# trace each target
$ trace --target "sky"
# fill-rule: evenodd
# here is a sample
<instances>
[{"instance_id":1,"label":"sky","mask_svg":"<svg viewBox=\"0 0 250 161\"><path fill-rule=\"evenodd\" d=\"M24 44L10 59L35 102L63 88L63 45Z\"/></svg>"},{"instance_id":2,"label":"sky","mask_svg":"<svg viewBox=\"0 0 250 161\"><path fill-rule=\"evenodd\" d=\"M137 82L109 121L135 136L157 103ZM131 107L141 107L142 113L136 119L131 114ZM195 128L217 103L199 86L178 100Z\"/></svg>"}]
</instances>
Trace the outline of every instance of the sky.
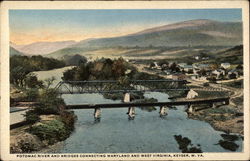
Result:
<instances>
[{"instance_id":1,"label":"sky","mask_svg":"<svg viewBox=\"0 0 250 161\"><path fill-rule=\"evenodd\" d=\"M73 40L78 41L92 38L96 38L120 36L138 32L142 30L150 28L188 20L199 19L207 19L219 21L242 21L241 9L135 9L131 10L125 9L127 10L10 10L9 13L10 37L11 42L18 45L24 45L36 42L47 41L51 42L56 41L62 41Z\"/></svg>"}]
</instances>

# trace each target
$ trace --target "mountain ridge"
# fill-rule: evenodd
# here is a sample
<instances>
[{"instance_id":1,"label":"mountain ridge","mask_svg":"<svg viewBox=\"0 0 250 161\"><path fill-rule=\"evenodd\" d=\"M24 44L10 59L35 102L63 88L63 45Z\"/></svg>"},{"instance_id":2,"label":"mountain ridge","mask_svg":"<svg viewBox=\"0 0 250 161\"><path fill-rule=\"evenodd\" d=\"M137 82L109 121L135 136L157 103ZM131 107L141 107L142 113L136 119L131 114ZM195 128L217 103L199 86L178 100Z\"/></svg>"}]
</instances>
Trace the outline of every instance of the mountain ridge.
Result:
<instances>
[{"instance_id":1,"label":"mountain ridge","mask_svg":"<svg viewBox=\"0 0 250 161\"><path fill-rule=\"evenodd\" d=\"M189 20L191 21L186 21L162 26L148 29L132 34L124 36L108 38L103 38L91 40L84 43L73 45L76 47L85 47L83 48L92 47L104 47L127 46L139 46L143 47L152 45L153 46L187 46L212 45L231 46L238 45L242 43L242 22L224 22L209 20Z\"/></svg>"},{"instance_id":2,"label":"mountain ridge","mask_svg":"<svg viewBox=\"0 0 250 161\"><path fill-rule=\"evenodd\" d=\"M17 50L25 54L26 55L43 55L48 54L55 51L59 50L63 48L68 47L76 43L77 42L73 40L69 40L67 41L61 41L49 42L43 41L35 42L30 44L24 45L15 45L15 44L11 42L10 45Z\"/></svg>"}]
</instances>

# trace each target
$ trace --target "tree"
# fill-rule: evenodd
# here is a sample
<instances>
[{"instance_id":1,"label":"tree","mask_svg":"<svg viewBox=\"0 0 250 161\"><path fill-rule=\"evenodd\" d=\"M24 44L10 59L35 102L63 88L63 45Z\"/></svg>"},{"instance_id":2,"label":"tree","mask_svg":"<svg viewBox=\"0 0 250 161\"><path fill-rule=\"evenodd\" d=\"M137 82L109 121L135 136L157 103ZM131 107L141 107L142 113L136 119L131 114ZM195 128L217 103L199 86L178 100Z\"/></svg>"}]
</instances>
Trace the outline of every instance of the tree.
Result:
<instances>
[{"instance_id":1,"label":"tree","mask_svg":"<svg viewBox=\"0 0 250 161\"><path fill-rule=\"evenodd\" d=\"M169 68L171 71L180 72L181 70L180 69L175 62L171 64Z\"/></svg>"},{"instance_id":2,"label":"tree","mask_svg":"<svg viewBox=\"0 0 250 161\"><path fill-rule=\"evenodd\" d=\"M10 69L10 79L11 83L12 83L18 86L23 87L24 87L24 80L26 77L26 75L30 72L28 71L23 67L21 66L17 66L17 67Z\"/></svg>"},{"instance_id":3,"label":"tree","mask_svg":"<svg viewBox=\"0 0 250 161\"><path fill-rule=\"evenodd\" d=\"M201 76L205 76L206 74L206 70L204 69L200 69L202 70L198 71L198 74Z\"/></svg>"},{"instance_id":4,"label":"tree","mask_svg":"<svg viewBox=\"0 0 250 161\"><path fill-rule=\"evenodd\" d=\"M124 76L125 74L126 69L125 62L122 58L118 58L120 59L114 61L112 65L112 69L111 69L112 71L111 72L115 75L113 75L115 79L119 79L117 78Z\"/></svg>"},{"instance_id":5,"label":"tree","mask_svg":"<svg viewBox=\"0 0 250 161\"><path fill-rule=\"evenodd\" d=\"M219 68L218 64L214 64L216 63L212 64L211 63L210 68L213 70L215 70Z\"/></svg>"},{"instance_id":6,"label":"tree","mask_svg":"<svg viewBox=\"0 0 250 161\"><path fill-rule=\"evenodd\" d=\"M62 79L66 81L69 80L75 80L75 76L77 68L78 67L74 67L74 68L68 70L63 73L63 75Z\"/></svg>"},{"instance_id":7,"label":"tree","mask_svg":"<svg viewBox=\"0 0 250 161\"><path fill-rule=\"evenodd\" d=\"M27 74L24 80L25 84L26 87L31 88L41 88L43 86L43 82L38 80L36 75L32 74L34 73L30 73L28 74Z\"/></svg>"},{"instance_id":8,"label":"tree","mask_svg":"<svg viewBox=\"0 0 250 161\"><path fill-rule=\"evenodd\" d=\"M71 56L67 56L63 59L65 59L66 66L67 65L79 66L81 64L85 64L87 62L87 58L78 54Z\"/></svg>"},{"instance_id":9,"label":"tree","mask_svg":"<svg viewBox=\"0 0 250 161\"><path fill-rule=\"evenodd\" d=\"M235 73L232 73L228 75L229 79L236 79L237 77Z\"/></svg>"},{"instance_id":10,"label":"tree","mask_svg":"<svg viewBox=\"0 0 250 161\"><path fill-rule=\"evenodd\" d=\"M237 65L236 69L239 70L243 70L243 66L240 64L238 65Z\"/></svg>"},{"instance_id":11,"label":"tree","mask_svg":"<svg viewBox=\"0 0 250 161\"><path fill-rule=\"evenodd\" d=\"M54 76L53 77L45 79L44 81L45 83L45 87L48 89L53 83L56 79Z\"/></svg>"}]
</instances>

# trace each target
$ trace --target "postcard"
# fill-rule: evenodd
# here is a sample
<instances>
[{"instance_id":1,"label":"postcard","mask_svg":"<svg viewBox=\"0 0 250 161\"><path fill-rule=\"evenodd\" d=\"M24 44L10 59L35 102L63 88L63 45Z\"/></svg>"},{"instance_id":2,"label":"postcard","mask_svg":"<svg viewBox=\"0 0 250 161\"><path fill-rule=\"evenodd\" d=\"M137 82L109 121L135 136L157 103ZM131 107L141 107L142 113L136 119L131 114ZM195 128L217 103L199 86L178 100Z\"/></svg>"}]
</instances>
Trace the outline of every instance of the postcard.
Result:
<instances>
[{"instance_id":1,"label":"postcard","mask_svg":"<svg viewBox=\"0 0 250 161\"><path fill-rule=\"evenodd\" d=\"M39 2L31 1L23 2L14 1L1 3L1 160L8 160L194 160L249 160L249 25L249 1L83 1L79 2L73 1L60 2L56 1Z\"/></svg>"}]
</instances>

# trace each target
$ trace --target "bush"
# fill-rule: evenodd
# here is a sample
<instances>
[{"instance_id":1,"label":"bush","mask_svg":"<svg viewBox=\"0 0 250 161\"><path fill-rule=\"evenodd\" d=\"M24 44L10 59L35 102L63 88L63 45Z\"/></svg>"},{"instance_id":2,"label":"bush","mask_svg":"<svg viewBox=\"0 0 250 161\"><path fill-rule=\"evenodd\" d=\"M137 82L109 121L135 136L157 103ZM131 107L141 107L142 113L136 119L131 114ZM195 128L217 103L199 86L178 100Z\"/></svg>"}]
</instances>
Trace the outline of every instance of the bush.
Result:
<instances>
[{"instance_id":1,"label":"bush","mask_svg":"<svg viewBox=\"0 0 250 161\"><path fill-rule=\"evenodd\" d=\"M38 97L39 97L39 93L37 88L30 88L32 89L27 89L26 92L28 102L29 101L37 101Z\"/></svg>"},{"instance_id":2,"label":"bush","mask_svg":"<svg viewBox=\"0 0 250 161\"><path fill-rule=\"evenodd\" d=\"M43 82L38 80L37 76L32 73L28 73L30 74L27 74L25 79L24 80L26 87L31 88L36 88L43 87Z\"/></svg>"},{"instance_id":3,"label":"bush","mask_svg":"<svg viewBox=\"0 0 250 161\"><path fill-rule=\"evenodd\" d=\"M66 128L63 122L58 120L53 120L46 123L34 126L30 128L30 133L31 133L38 136L41 140L47 140L48 142L48 144L54 144L56 142L64 140L68 137L70 133Z\"/></svg>"},{"instance_id":4,"label":"bush","mask_svg":"<svg viewBox=\"0 0 250 161\"><path fill-rule=\"evenodd\" d=\"M35 109L38 114L59 114L60 109L59 108L60 106L64 106L65 104L63 100L64 99L58 98L58 92L54 89L44 89L41 93L39 99L38 98L39 103L36 107Z\"/></svg>"},{"instance_id":5,"label":"bush","mask_svg":"<svg viewBox=\"0 0 250 161\"><path fill-rule=\"evenodd\" d=\"M71 131L74 129L74 126L73 126L76 119L76 116L75 116L73 111L62 111L61 113L60 111L61 120L65 125L68 130Z\"/></svg>"},{"instance_id":6,"label":"bush","mask_svg":"<svg viewBox=\"0 0 250 161\"><path fill-rule=\"evenodd\" d=\"M39 120L40 120L39 116L34 110L30 110L26 112L24 116L25 116L27 122L30 123L34 123L38 121Z\"/></svg>"}]
</instances>

